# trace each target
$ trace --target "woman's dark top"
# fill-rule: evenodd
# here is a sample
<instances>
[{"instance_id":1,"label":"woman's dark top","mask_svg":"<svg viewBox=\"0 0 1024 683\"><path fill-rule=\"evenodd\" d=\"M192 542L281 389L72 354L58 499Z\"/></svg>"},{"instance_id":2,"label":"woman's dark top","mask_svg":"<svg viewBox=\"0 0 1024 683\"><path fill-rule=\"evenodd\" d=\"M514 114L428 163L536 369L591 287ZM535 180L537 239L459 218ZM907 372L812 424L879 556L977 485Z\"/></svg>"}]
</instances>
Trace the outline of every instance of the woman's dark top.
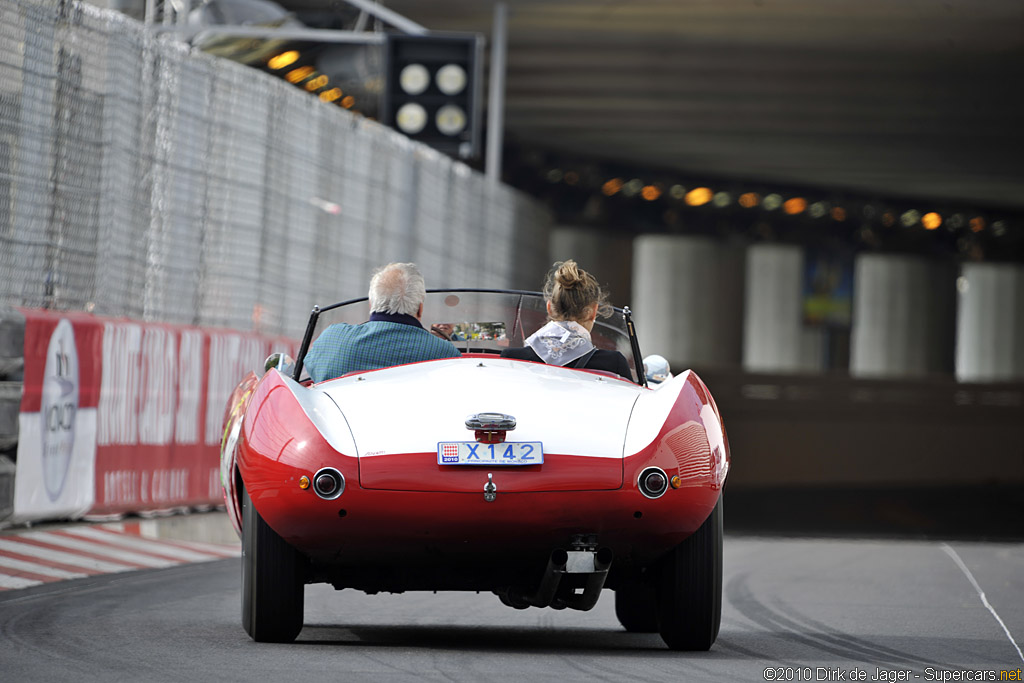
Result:
<instances>
[{"instance_id":1,"label":"woman's dark top","mask_svg":"<svg viewBox=\"0 0 1024 683\"><path fill-rule=\"evenodd\" d=\"M633 377L626 358L620 352L600 349L596 349L594 353L583 367L587 369L609 371L617 374L633 382ZM533 349L528 347L502 349L501 357L539 362L543 362ZM571 362L567 367L575 367Z\"/></svg>"}]
</instances>

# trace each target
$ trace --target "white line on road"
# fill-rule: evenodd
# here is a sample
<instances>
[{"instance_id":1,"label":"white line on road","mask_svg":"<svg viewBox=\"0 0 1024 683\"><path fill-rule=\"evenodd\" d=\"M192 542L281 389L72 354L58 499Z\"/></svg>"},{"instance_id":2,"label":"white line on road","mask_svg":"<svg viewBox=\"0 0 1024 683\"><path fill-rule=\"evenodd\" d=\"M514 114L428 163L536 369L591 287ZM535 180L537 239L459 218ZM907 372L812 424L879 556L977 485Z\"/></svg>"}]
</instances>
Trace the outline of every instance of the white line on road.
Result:
<instances>
[{"instance_id":1,"label":"white line on road","mask_svg":"<svg viewBox=\"0 0 1024 683\"><path fill-rule=\"evenodd\" d=\"M944 542L942 548L946 554L950 556L960 569L969 580L977 592L983 604L997 621L1016 650L1021 660L1024 661L1024 654L1019 646L1015 641L1006 625L995 610L988 601L985 594L969 569L953 548Z\"/></svg>"},{"instance_id":2,"label":"white line on road","mask_svg":"<svg viewBox=\"0 0 1024 683\"><path fill-rule=\"evenodd\" d=\"M83 578L87 574L69 572L64 570L0 555L0 567L33 573L39 575L62 579Z\"/></svg>"},{"instance_id":3,"label":"white line on road","mask_svg":"<svg viewBox=\"0 0 1024 683\"><path fill-rule=\"evenodd\" d=\"M102 572L112 573L130 571L138 568L111 562L106 562L68 552L63 552L26 543L7 540L0 537L0 550L27 556L34 557L62 564L86 568Z\"/></svg>"},{"instance_id":4,"label":"white line on road","mask_svg":"<svg viewBox=\"0 0 1024 683\"><path fill-rule=\"evenodd\" d=\"M103 547L89 541L69 537L49 532L29 532L20 535L27 538L73 550L97 554L107 557L115 561L129 562L147 567L162 568L174 566L181 563L173 560L164 559L123 550L111 546Z\"/></svg>"},{"instance_id":5,"label":"white line on road","mask_svg":"<svg viewBox=\"0 0 1024 683\"><path fill-rule=\"evenodd\" d=\"M0 574L0 588L7 589L14 589L25 588L42 584L42 581L28 579L20 577L11 576Z\"/></svg>"},{"instance_id":6,"label":"white line on road","mask_svg":"<svg viewBox=\"0 0 1024 683\"><path fill-rule=\"evenodd\" d=\"M210 553L201 553L174 545L119 533L112 533L89 527L63 529L66 533L88 539L94 539L103 543L121 546L129 549L156 554L189 562L200 562L221 559L221 555L217 555Z\"/></svg>"}]
</instances>

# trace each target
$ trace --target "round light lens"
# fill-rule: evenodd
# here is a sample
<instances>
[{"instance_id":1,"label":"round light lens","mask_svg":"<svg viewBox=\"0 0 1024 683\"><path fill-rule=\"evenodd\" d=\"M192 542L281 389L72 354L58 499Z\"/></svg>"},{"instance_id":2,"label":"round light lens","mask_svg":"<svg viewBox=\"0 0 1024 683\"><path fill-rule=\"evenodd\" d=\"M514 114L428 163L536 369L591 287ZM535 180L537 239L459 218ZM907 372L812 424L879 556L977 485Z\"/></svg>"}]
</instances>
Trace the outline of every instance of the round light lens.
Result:
<instances>
[{"instance_id":1,"label":"round light lens","mask_svg":"<svg viewBox=\"0 0 1024 683\"><path fill-rule=\"evenodd\" d=\"M649 467L642 471L638 478L638 486L641 493L647 498L656 499L665 493L668 488L669 482L668 477L664 471L657 467Z\"/></svg>"},{"instance_id":2,"label":"round light lens","mask_svg":"<svg viewBox=\"0 0 1024 683\"><path fill-rule=\"evenodd\" d=\"M425 128L427 121L427 115L426 111L420 104L414 103L408 103L399 108L396 114L396 123L399 129L408 135L414 135L420 132Z\"/></svg>"},{"instance_id":3,"label":"round light lens","mask_svg":"<svg viewBox=\"0 0 1024 683\"><path fill-rule=\"evenodd\" d=\"M466 88L467 78L465 70L460 66L456 64L447 64L439 69L435 79L438 89L443 93L447 95L455 95L463 91Z\"/></svg>"},{"instance_id":4,"label":"round light lens","mask_svg":"<svg viewBox=\"0 0 1024 683\"><path fill-rule=\"evenodd\" d=\"M646 477L645 482L646 487L650 492L655 493L662 492L665 488L667 483L664 476L660 473L651 473Z\"/></svg>"},{"instance_id":5,"label":"round light lens","mask_svg":"<svg viewBox=\"0 0 1024 683\"><path fill-rule=\"evenodd\" d=\"M325 473L318 476L316 480L317 491L325 496L329 496L333 494L337 487L337 481L330 475Z\"/></svg>"},{"instance_id":6,"label":"round light lens","mask_svg":"<svg viewBox=\"0 0 1024 683\"><path fill-rule=\"evenodd\" d=\"M453 136L463 131L466 127L467 120L464 111L458 106L449 104L441 107L437 112L435 122L438 130L444 135Z\"/></svg>"},{"instance_id":7,"label":"round light lens","mask_svg":"<svg viewBox=\"0 0 1024 683\"><path fill-rule=\"evenodd\" d=\"M344 478L339 471L333 468L327 467L318 471L313 478L313 491L321 498L327 500L333 500L337 498L344 492L345 486L345 482Z\"/></svg>"},{"instance_id":8,"label":"round light lens","mask_svg":"<svg viewBox=\"0 0 1024 683\"><path fill-rule=\"evenodd\" d=\"M404 92L410 95L418 95L424 92L428 88L430 81L430 75L427 69L421 64L409 64L402 69L399 76L399 85Z\"/></svg>"}]
</instances>

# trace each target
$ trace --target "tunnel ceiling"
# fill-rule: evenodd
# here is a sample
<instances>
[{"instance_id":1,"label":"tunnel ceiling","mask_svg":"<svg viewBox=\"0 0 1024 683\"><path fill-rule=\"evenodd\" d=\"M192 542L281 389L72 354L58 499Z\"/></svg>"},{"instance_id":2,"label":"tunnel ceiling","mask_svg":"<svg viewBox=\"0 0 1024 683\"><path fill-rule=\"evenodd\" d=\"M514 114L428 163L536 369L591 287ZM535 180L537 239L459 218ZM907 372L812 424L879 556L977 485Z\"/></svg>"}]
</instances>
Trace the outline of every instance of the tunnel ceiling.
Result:
<instances>
[{"instance_id":1,"label":"tunnel ceiling","mask_svg":"<svg viewBox=\"0 0 1024 683\"><path fill-rule=\"evenodd\" d=\"M508 138L533 147L638 166L674 169L687 174L837 188L866 193L1024 208L1024 4L1019 0L710 0L647 2L602 2L591 0L513 0L509 2L506 132ZM493 3L480 0L390 0L386 6L432 30L491 32ZM284 5L302 15L332 11L329 0L285 0Z\"/></svg>"}]
</instances>

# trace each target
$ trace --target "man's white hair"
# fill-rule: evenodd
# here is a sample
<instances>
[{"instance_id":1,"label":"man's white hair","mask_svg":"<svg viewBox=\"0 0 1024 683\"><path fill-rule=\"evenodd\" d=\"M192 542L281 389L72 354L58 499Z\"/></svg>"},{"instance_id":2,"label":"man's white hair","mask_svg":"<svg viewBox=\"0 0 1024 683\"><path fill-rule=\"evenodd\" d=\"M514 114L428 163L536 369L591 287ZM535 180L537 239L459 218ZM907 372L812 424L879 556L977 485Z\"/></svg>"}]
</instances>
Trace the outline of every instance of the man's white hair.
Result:
<instances>
[{"instance_id":1,"label":"man's white hair","mask_svg":"<svg viewBox=\"0 0 1024 683\"><path fill-rule=\"evenodd\" d=\"M412 263L390 263L377 270L371 280L369 290L370 311L394 314L416 315L425 298L425 281L417 266Z\"/></svg>"}]
</instances>

